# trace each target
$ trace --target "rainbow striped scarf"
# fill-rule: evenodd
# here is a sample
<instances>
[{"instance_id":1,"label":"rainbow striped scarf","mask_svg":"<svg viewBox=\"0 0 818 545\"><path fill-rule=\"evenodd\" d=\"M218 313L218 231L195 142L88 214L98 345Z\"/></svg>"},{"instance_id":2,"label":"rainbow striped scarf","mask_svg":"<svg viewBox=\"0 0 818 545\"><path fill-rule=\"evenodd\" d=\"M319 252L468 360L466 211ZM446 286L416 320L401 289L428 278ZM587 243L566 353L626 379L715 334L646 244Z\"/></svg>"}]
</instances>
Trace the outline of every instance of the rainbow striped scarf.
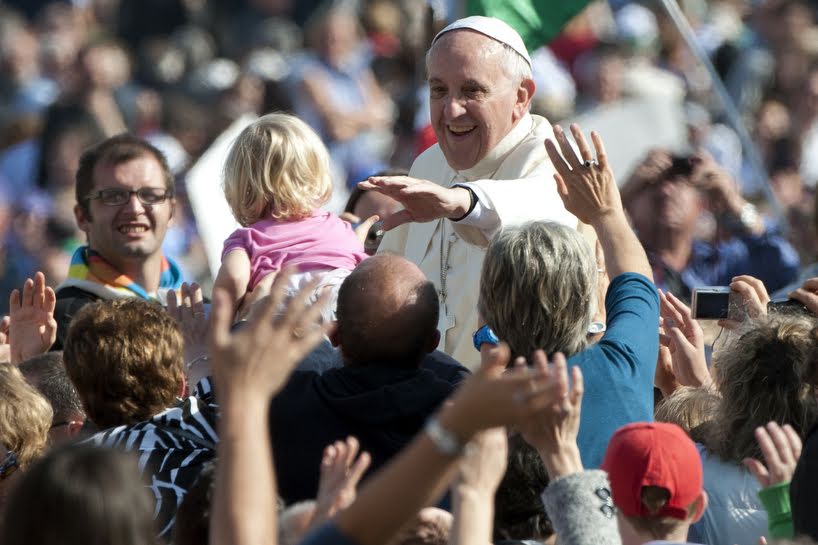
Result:
<instances>
[{"instance_id":1,"label":"rainbow striped scarf","mask_svg":"<svg viewBox=\"0 0 818 545\"><path fill-rule=\"evenodd\" d=\"M122 274L97 253L86 246L82 246L74 252L69 269L68 278L57 288L76 287L95 294L104 299L110 299L126 297L138 297L148 300L155 299L164 300L164 294L170 289L178 289L182 282L182 276L180 268L171 260L163 256L159 293L149 293L141 286L127 276Z\"/></svg>"}]
</instances>

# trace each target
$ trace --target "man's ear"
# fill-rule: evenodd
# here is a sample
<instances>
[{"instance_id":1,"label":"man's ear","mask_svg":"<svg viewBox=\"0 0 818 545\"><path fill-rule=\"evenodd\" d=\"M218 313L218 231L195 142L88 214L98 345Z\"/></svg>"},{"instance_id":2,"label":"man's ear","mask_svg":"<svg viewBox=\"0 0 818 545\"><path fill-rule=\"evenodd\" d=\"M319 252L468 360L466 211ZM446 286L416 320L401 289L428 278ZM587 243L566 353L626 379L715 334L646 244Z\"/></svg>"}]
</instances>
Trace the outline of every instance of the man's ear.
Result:
<instances>
[{"instance_id":1,"label":"man's ear","mask_svg":"<svg viewBox=\"0 0 818 545\"><path fill-rule=\"evenodd\" d=\"M536 87L534 80L530 78L523 78L523 79L517 89L516 101L513 112L513 121L515 122L524 116L529 110L530 106Z\"/></svg>"},{"instance_id":2,"label":"man's ear","mask_svg":"<svg viewBox=\"0 0 818 545\"><path fill-rule=\"evenodd\" d=\"M708 503L708 496L706 491L702 491L701 495L696 501L697 505L696 507L696 511L693 516L690 520L690 524L693 524L699 521L702 517L707 507Z\"/></svg>"},{"instance_id":3,"label":"man's ear","mask_svg":"<svg viewBox=\"0 0 818 545\"><path fill-rule=\"evenodd\" d=\"M82 206L80 204L76 204L73 209L76 223L80 230L86 233L88 233L90 229L90 225L91 221L90 215L86 213Z\"/></svg>"},{"instance_id":4,"label":"man's ear","mask_svg":"<svg viewBox=\"0 0 818 545\"><path fill-rule=\"evenodd\" d=\"M424 348L426 353L430 353L437 349L439 345L441 336L439 331L436 328L433 333L429 338Z\"/></svg>"},{"instance_id":5,"label":"man's ear","mask_svg":"<svg viewBox=\"0 0 818 545\"><path fill-rule=\"evenodd\" d=\"M84 422L81 420L70 420L67 426L67 433L69 437L75 437L81 432Z\"/></svg>"}]
</instances>

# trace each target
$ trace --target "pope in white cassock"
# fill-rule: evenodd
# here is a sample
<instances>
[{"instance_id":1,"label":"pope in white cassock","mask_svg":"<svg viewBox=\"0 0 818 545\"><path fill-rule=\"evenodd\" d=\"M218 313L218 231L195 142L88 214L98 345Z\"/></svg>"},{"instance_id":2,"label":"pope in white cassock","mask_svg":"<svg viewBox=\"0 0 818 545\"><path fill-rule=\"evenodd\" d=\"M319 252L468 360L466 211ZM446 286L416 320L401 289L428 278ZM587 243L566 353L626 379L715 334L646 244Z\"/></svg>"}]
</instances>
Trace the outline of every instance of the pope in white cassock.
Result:
<instances>
[{"instance_id":1,"label":"pope in white cassock","mask_svg":"<svg viewBox=\"0 0 818 545\"><path fill-rule=\"evenodd\" d=\"M472 370L479 365L479 353L473 348L471 335L478 327L477 299L481 268L488 242L496 230L534 220L551 220L577 228L577 219L564 209L553 178L555 171L544 149L545 138L555 138L549 121L528 111L536 87L531 75L531 61L521 37L500 19L475 16L456 21L437 34L427 55L431 119L438 142L417 158L407 177L373 177L358 186L387 194L399 201L404 209L384 220L385 235L378 252L396 253L417 264L436 286L440 296L440 348Z\"/></svg>"}]
</instances>

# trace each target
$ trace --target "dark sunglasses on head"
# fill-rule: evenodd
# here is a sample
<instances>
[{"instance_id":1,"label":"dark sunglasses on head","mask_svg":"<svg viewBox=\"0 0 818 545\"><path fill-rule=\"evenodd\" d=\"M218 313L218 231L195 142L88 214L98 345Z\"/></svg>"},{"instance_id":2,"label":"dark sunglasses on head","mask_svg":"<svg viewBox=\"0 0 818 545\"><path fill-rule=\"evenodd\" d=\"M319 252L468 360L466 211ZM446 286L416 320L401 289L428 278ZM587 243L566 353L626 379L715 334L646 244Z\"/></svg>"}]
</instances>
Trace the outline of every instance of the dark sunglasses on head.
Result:
<instances>
[{"instance_id":1,"label":"dark sunglasses on head","mask_svg":"<svg viewBox=\"0 0 818 545\"><path fill-rule=\"evenodd\" d=\"M7 450L4 456L0 462L0 481L8 477L19 467L19 463L16 455L12 450Z\"/></svg>"},{"instance_id":2,"label":"dark sunglasses on head","mask_svg":"<svg viewBox=\"0 0 818 545\"><path fill-rule=\"evenodd\" d=\"M85 200L91 200L98 199L104 204L110 206L120 206L125 204L130 201L131 196L135 194L140 202L144 205L148 206L160 204L174 195L167 189L146 187L135 190L130 190L122 188L112 188L100 190L87 196Z\"/></svg>"}]
</instances>

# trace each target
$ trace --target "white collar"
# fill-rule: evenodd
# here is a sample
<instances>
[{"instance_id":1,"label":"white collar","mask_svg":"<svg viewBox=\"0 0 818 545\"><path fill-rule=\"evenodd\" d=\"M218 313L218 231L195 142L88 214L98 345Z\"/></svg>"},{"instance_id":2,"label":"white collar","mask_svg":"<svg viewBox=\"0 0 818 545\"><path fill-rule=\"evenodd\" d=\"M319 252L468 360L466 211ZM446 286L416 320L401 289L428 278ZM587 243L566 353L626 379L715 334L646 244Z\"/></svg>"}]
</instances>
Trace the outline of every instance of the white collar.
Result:
<instances>
[{"instance_id":1,"label":"white collar","mask_svg":"<svg viewBox=\"0 0 818 545\"><path fill-rule=\"evenodd\" d=\"M474 166L468 169L455 172L470 181L488 178L499 168L501 163L506 157L529 133L533 125L533 119L527 111L526 113L499 143L492 149Z\"/></svg>"}]
</instances>

